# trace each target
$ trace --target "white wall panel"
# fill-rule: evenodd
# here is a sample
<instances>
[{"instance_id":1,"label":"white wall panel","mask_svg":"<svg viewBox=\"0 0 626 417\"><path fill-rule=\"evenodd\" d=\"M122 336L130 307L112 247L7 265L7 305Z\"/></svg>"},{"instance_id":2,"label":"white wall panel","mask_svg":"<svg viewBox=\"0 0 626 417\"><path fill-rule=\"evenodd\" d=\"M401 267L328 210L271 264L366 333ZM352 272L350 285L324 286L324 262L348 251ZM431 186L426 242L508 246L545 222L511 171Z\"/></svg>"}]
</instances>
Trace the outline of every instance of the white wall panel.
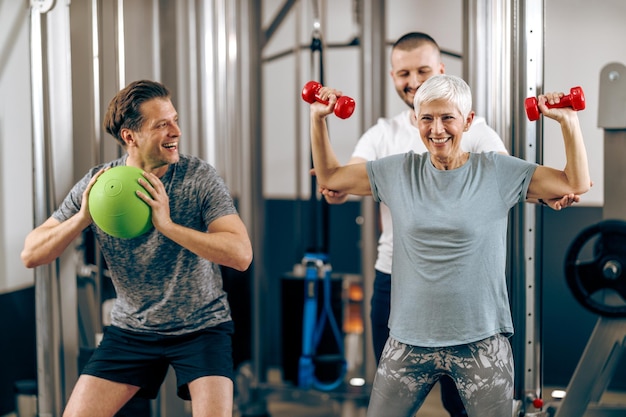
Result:
<instances>
[{"instance_id":1,"label":"white wall panel","mask_svg":"<svg viewBox=\"0 0 626 417\"><path fill-rule=\"evenodd\" d=\"M388 42L393 42L407 32L424 32L432 36L437 42L442 50L462 55L463 51L462 0L403 0L401 1L387 1L386 5L387 9L386 15L387 19L386 26L387 33L386 38ZM395 90L391 77L389 76L386 84L387 116L391 117L406 109L406 104L400 100ZM444 55L443 60L448 74L462 76L462 60ZM386 64L389 72L391 68L389 58L391 51L391 47L387 47Z\"/></svg>"},{"instance_id":2,"label":"white wall panel","mask_svg":"<svg viewBox=\"0 0 626 417\"><path fill-rule=\"evenodd\" d=\"M597 127L598 121L599 80L601 69L610 62L626 63L626 47L624 43L626 36L626 3L621 0L605 0L595 3L582 0L546 0L545 61L544 91L569 91L570 87L581 85L585 93L587 107L579 115L588 152L593 188L581 198L581 205L600 206L604 205L604 161L603 130ZM560 167L564 166L565 160L558 124L548 120L544 125L544 163L549 166Z\"/></svg>"},{"instance_id":3,"label":"white wall panel","mask_svg":"<svg viewBox=\"0 0 626 417\"><path fill-rule=\"evenodd\" d=\"M290 56L263 65L263 78L264 82L262 102L263 122L263 157L265 162L263 166L263 186L266 194L270 194L278 198L293 198L297 193L296 178L296 148L297 134L295 126L296 110L301 103L297 101L298 97L292 93L296 75L293 69L294 57Z\"/></svg>"},{"instance_id":4,"label":"white wall panel","mask_svg":"<svg viewBox=\"0 0 626 417\"><path fill-rule=\"evenodd\" d=\"M0 3L0 293L12 291L21 287L33 284L33 273L24 268L19 257L24 237L33 226L32 171L32 142L29 41L29 14L24 2L5 1Z\"/></svg>"}]
</instances>

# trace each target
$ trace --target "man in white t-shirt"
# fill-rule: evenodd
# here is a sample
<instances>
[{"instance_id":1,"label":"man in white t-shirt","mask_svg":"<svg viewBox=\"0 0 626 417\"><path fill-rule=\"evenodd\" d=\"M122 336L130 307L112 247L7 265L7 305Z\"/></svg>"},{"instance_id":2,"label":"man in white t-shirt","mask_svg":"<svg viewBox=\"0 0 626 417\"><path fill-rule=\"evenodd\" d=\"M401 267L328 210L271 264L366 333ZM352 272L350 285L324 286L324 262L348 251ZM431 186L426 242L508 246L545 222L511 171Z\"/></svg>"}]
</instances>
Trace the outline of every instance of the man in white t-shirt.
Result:
<instances>
[{"instance_id":1,"label":"man in white t-shirt","mask_svg":"<svg viewBox=\"0 0 626 417\"><path fill-rule=\"evenodd\" d=\"M394 43L391 54L391 74L397 93L409 108L392 118L382 118L359 139L348 164L360 163L410 151L422 154L426 149L417 129L413 124L415 116L413 105L414 95L421 84L433 75L445 73L445 68L439 46L433 38L426 34L418 32L412 32L404 35ZM377 363L389 335L388 323L390 307L390 301L393 240L391 215L386 205L380 204L380 211L382 232L379 239L377 259L375 265L375 277L374 288L371 304L371 318L374 352ZM483 117L475 117L470 129L464 134L462 145L465 151L478 153L493 151L503 153L508 153L501 138L486 122ZM467 416L454 382L449 378L441 377L441 393L443 405L452 417ZM347 195L338 193L331 190L321 189L329 204L341 204L347 200ZM570 195L548 203L551 207L557 210L578 201L578 196Z\"/></svg>"}]
</instances>

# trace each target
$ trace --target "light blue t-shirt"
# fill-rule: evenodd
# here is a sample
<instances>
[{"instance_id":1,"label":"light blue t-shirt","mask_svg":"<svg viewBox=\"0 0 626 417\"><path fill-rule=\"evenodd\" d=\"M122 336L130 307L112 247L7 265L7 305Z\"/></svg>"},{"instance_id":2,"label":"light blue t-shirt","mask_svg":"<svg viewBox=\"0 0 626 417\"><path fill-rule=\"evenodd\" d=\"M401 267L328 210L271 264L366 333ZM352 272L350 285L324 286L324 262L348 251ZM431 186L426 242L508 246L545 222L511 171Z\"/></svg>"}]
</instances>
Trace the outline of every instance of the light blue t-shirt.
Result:
<instances>
[{"instance_id":1,"label":"light blue t-shirt","mask_svg":"<svg viewBox=\"0 0 626 417\"><path fill-rule=\"evenodd\" d=\"M506 240L509 209L517 203L524 201L531 178L537 165L517 158L492 152L479 154L473 152L465 165L453 170L438 170L432 165L429 154L417 154L410 152L367 162L367 170L374 199L383 202L390 208L393 220L394 244L391 294L390 335L401 342L415 346L440 347L471 343L499 333L512 336L513 328L506 285Z\"/></svg>"}]
</instances>

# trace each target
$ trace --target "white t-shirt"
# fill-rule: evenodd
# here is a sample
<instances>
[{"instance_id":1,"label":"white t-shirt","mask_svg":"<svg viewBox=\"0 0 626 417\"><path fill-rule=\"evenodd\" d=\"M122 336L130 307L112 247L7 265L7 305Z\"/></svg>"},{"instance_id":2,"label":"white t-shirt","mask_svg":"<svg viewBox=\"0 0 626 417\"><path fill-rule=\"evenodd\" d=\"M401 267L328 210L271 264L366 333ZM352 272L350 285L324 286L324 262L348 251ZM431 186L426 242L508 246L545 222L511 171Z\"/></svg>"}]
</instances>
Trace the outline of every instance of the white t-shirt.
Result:
<instances>
[{"instance_id":1,"label":"white t-shirt","mask_svg":"<svg viewBox=\"0 0 626 417\"><path fill-rule=\"evenodd\" d=\"M365 132L359 140L351 156L369 160L376 160L387 156L404 153L411 151L421 154L427 151L425 146L416 127L411 124L410 117L410 109L403 112L390 119L380 118L377 123ZM464 134L461 146L464 151L478 153L491 151L508 153L502 140L494 130L486 124L486 120L481 117L475 117L469 130ZM393 237L391 215L388 208L382 202L380 206L382 230L378 246L378 256L374 267L381 272L390 274L392 269Z\"/></svg>"}]
</instances>

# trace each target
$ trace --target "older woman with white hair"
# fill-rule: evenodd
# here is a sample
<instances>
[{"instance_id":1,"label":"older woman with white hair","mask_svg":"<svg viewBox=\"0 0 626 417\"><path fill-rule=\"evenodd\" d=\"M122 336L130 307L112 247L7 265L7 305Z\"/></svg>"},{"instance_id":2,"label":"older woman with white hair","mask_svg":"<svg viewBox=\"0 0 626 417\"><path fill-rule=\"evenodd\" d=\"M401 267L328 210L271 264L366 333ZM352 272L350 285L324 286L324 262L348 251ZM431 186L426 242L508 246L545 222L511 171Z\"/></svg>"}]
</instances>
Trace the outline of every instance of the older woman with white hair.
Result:
<instances>
[{"instance_id":1,"label":"older woman with white hair","mask_svg":"<svg viewBox=\"0 0 626 417\"><path fill-rule=\"evenodd\" d=\"M498 417L510 415L513 407L513 359L508 338L514 333L505 278L508 211L516 204L531 199L552 199L571 194L581 195L591 187L586 151L576 111L569 108L548 108L545 103L558 103L563 93L550 93L538 97L540 112L561 124L567 162L563 171L497 153L469 153L462 150L460 144L473 119L471 89L462 79L449 75L435 75L425 82L415 95L415 124L428 151L420 155L410 152L360 164L341 166L332 149L325 120L342 92L325 86L318 94L328 105L317 102L311 105L311 137L314 167L321 188L358 195L372 195L376 201L384 202L391 209L394 232L390 332L375 378L367 415L389 417L414 415L440 376L448 375L455 381L469 416Z\"/></svg>"}]
</instances>

